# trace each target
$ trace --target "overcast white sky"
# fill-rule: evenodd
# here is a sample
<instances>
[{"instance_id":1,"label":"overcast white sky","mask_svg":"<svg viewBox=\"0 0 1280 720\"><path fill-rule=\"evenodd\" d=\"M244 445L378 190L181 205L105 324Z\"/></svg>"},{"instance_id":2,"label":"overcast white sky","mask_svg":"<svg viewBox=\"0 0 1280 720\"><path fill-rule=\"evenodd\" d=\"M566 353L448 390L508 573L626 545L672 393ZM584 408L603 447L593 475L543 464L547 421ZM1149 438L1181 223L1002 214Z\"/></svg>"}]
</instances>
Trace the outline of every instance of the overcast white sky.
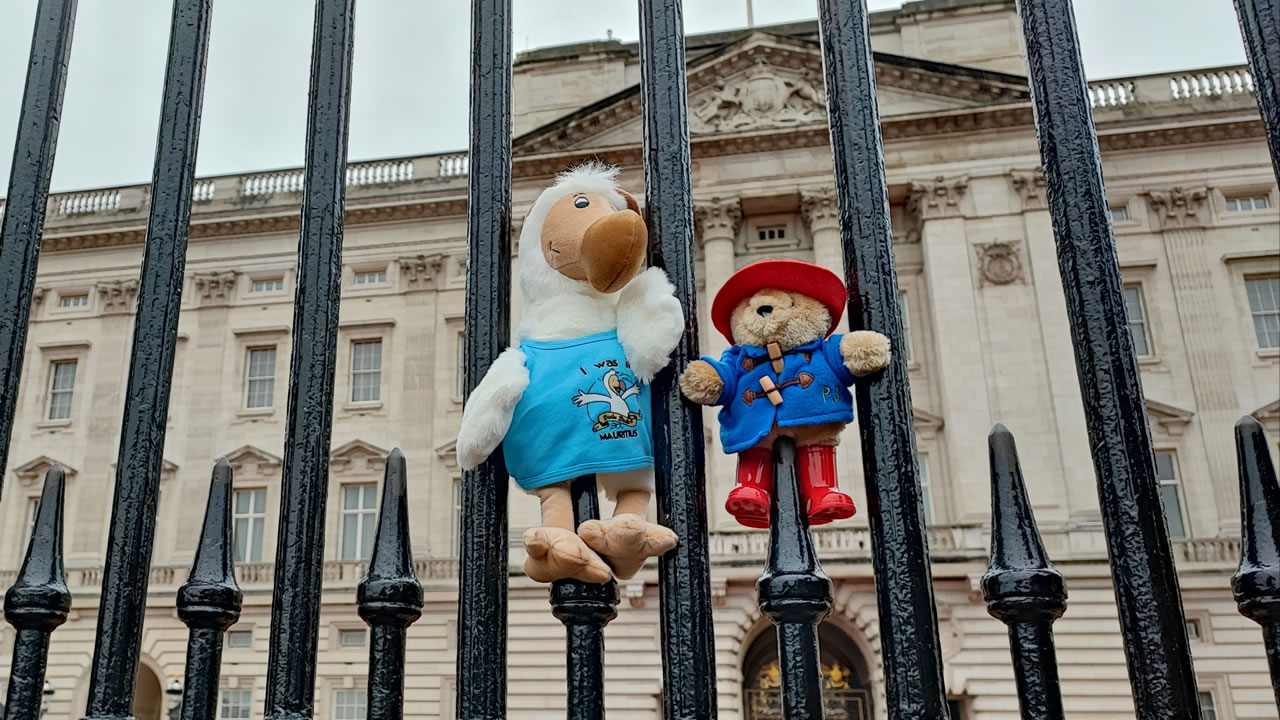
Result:
<instances>
[{"instance_id":1,"label":"overcast white sky","mask_svg":"<svg viewBox=\"0 0 1280 720\"><path fill-rule=\"evenodd\" d=\"M150 179L172 0L88 0L79 4L53 187L56 191L146 182ZM464 149L466 145L469 3L462 1L358 0L350 158L356 160ZM215 0L198 172L208 175L302 165L313 0ZM1245 62L1231 0L1075 0L1085 63L1091 79ZM638 39L636 0L514 0L516 50L603 38L608 30L625 42ZM7 183L37 0L4 0L0 30L0 195ZM746 0L684 0L688 34L746 26ZM815 17L814 0L754 0L757 26ZM872 11L900 6L900 0L869 0Z\"/></svg>"}]
</instances>

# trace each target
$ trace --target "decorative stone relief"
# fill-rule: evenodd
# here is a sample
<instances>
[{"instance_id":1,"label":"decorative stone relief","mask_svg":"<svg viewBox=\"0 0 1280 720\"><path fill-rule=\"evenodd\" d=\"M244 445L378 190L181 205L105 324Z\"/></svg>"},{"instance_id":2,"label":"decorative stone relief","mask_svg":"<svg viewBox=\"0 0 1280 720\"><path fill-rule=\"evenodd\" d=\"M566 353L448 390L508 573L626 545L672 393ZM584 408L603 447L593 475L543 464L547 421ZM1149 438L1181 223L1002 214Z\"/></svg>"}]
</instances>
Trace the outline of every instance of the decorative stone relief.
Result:
<instances>
[{"instance_id":1,"label":"decorative stone relief","mask_svg":"<svg viewBox=\"0 0 1280 720\"><path fill-rule=\"evenodd\" d=\"M422 255L409 258L398 259L400 275L402 281L402 288L409 291L424 290L438 286L437 280L443 265L444 256L440 254L430 256Z\"/></svg>"},{"instance_id":2,"label":"decorative stone relief","mask_svg":"<svg viewBox=\"0 0 1280 720\"><path fill-rule=\"evenodd\" d=\"M695 204L694 215L699 241L703 243L710 239L724 239L733 240L740 229L743 215L739 198L714 198L710 201Z\"/></svg>"},{"instance_id":3,"label":"decorative stone relief","mask_svg":"<svg viewBox=\"0 0 1280 720\"><path fill-rule=\"evenodd\" d=\"M381 473L384 467L387 451L383 449L361 440L353 440L331 451L330 460L330 469L332 473L357 472Z\"/></svg>"},{"instance_id":4,"label":"decorative stone relief","mask_svg":"<svg viewBox=\"0 0 1280 720\"><path fill-rule=\"evenodd\" d=\"M792 126L822 121L826 115L826 103L820 78L814 72L789 73L769 64L765 58L758 58L742 77L729 80L717 80L707 94L693 102L690 123L691 132L697 134Z\"/></svg>"},{"instance_id":5,"label":"decorative stone relief","mask_svg":"<svg viewBox=\"0 0 1280 720\"><path fill-rule=\"evenodd\" d=\"M1047 199L1045 191L1045 180L1042 170L1038 168L1031 170L1013 170L1010 174L1010 181L1015 192L1020 196L1023 211L1047 208Z\"/></svg>"},{"instance_id":6,"label":"decorative stone relief","mask_svg":"<svg viewBox=\"0 0 1280 720\"><path fill-rule=\"evenodd\" d=\"M839 210L835 188L822 188L803 192L801 198L802 217L811 234L817 230L832 228L839 229Z\"/></svg>"},{"instance_id":7,"label":"decorative stone relief","mask_svg":"<svg viewBox=\"0 0 1280 720\"><path fill-rule=\"evenodd\" d=\"M968 187L968 176L948 178L939 176L930 181L912 181L907 204L908 213L920 221L932 219L961 216L962 212L959 204Z\"/></svg>"},{"instance_id":8,"label":"decorative stone relief","mask_svg":"<svg viewBox=\"0 0 1280 720\"><path fill-rule=\"evenodd\" d=\"M247 470L249 466L254 466L257 475L269 477L274 475L280 470L282 462L279 457L253 446L246 445L235 450L225 456L232 466L237 478L248 476Z\"/></svg>"},{"instance_id":9,"label":"decorative stone relief","mask_svg":"<svg viewBox=\"0 0 1280 720\"><path fill-rule=\"evenodd\" d=\"M1006 285L1023 280L1023 272L1019 244L1015 242L994 242L975 246L979 263L982 284Z\"/></svg>"},{"instance_id":10,"label":"decorative stone relief","mask_svg":"<svg viewBox=\"0 0 1280 720\"><path fill-rule=\"evenodd\" d=\"M33 288L32 301L33 306L38 306L42 305L45 296L48 288L41 286L37 286Z\"/></svg>"},{"instance_id":11,"label":"decorative stone relief","mask_svg":"<svg viewBox=\"0 0 1280 720\"><path fill-rule=\"evenodd\" d=\"M138 281L134 280L100 281L96 287L100 297L102 314L131 313L138 289Z\"/></svg>"},{"instance_id":12,"label":"decorative stone relief","mask_svg":"<svg viewBox=\"0 0 1280 720\"><path fill-rule=\"evenodd\" d=\"M21 486L25 488L30 488L42 485L46 474L55 464L62 465L65 477L69 479L75 475L77 471L63 463L60 463L56 460L42 455L13 469L14 473L17 477Z\"/></svg>"},{"instance_id":13,"label":"decorative stone relief","mask_svg":"<svg viewBox=\"0 0 1280 720\"><path fill-rule=\"evenodd\" d=\"M1189 188L1175 187L1167 191L1152 191L1148 193L1149 201L1158 218L1162 230L1190 227L1199 227L1207 223L1207 218L1201 213L1205 208L1208 195L1208 191L1206 187Z\"/></svg>"},{"instance_id":14,"label":"decorative stone relief","mask_svg":"<svg viewBox=\"0 0 1280 720\"><path fill-rule=\"evenodd\" d=\"M201 306L214 306L230 304L234 298L236 279L239 273L235 271L225 271L221 272L193 273L192 278L194 287L198 295Z\"/></svg>"}]
</instances>

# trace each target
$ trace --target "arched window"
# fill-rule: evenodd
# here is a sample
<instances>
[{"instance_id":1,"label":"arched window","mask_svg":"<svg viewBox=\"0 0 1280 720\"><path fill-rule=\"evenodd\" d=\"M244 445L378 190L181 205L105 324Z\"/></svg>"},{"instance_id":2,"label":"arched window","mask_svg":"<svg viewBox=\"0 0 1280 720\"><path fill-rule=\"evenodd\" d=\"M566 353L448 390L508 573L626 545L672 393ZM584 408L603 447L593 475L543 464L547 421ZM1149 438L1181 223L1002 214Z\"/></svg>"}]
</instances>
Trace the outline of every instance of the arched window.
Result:
<instances>
[{"instance_id":1,"label":"arched window","mask_svg":"<svg viewBox=\"0 0 1280 720\"><path fill-rule=\"evenodd\" d=\"M852 640L843 632L829 623L825 623L819 627L825 720L868 720L872 719L870 673L866 662ZM747 651L744 664L744 704L747 720L782 720L781 683L781 669L779 665L776 632L771 627L759 635Z\"/></svg>"}]
</instances>

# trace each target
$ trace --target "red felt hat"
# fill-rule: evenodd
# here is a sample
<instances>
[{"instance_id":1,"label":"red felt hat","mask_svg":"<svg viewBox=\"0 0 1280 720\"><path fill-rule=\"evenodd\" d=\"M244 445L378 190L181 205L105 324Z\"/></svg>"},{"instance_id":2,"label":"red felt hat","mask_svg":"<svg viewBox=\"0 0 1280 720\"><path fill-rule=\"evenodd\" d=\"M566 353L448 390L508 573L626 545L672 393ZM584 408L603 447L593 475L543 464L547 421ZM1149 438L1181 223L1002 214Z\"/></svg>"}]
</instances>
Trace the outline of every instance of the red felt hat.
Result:
<instances>
[{"instance_id":1,"label":"red felt hat","mask_svg":"<svg viewBox=\"0 0 1280 720\"><path fill-rule=\"evenodd\" d=\"M831 320L828 335L836 328L845 308L847 296L843 282L834 272L817 265L801 261L780 259L756 262L741 269L728 279L712 301L711 317L714 325L732 344L731 314L739 303L761 289L772 288L798 293L817 300L829 310Z\"/></svg>"}]
</instances>

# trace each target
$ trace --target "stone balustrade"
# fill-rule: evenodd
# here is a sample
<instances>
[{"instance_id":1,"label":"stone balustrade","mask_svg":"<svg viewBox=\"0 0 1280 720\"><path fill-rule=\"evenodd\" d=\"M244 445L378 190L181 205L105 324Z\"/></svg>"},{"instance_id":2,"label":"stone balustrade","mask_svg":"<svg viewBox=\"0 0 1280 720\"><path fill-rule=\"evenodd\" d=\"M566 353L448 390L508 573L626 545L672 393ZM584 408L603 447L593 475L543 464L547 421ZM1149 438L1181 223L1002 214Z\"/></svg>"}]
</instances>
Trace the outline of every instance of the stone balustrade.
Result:
<instances>
[{"instance_id":1,"label":"stone balustrade","mask_svg":"<svg viewBox=\"0 0 1280 720\"><path fill-rule=\"evenodd\" d=\"M1144 103L1179 101L1190 101L1197 98L1215 98L1233 95L1252 95L1255 87L1253 77L1247 64L1182 72L1157 74L1104 80L1088 83L1088 89L1091 105L1096 108L1120 107Z\"/></svg>"}]
</instances>

